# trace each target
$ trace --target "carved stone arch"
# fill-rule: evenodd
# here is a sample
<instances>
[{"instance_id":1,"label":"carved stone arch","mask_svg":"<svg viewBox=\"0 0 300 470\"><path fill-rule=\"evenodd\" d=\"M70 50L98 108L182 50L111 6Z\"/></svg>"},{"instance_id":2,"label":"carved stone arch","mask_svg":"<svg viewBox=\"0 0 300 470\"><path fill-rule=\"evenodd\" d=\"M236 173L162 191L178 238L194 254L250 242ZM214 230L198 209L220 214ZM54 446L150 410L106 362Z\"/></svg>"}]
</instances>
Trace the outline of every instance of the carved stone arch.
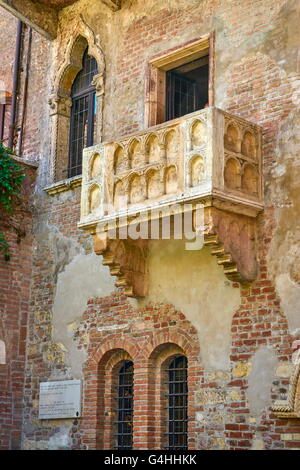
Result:
<instances>
[{"instance_id":1,"label":"carved stone arch","mask_svg":"<svg viewBox=\"0 0 300 470\"><path fill-rule=\"evenodd\" d=\"M143 184L142 183L142 178L139 174L138 172L134 172L130 175L129 182L129 203L132 204L136 204L141 202L145 200L146 196L145 195L145 188Z\"/></svg>"},{"instance_id":2,"label":"carved stone arch","mask_svg":"<svg viewBox=\"0 0 300 470\"><path fill-rule=\"evenodd\" d=\"M141 151L141 143L139 139L135 138L130 141L130 142L128 146L128 152L129 168L136 168L140 166L144 163L141 159L142 154Z\"/></svg>"},{"instance_id":3,"label":"carved stone arch","mask_svg":"<svg viewBox=\"0 0 300 470\"><path fill-rule=\"evenodd\" d=\"M105 61L102 49L90 27L85 23L81 15L72 26L73 34L67 45L63 54L64 59L61 64L56 67L52 87L52 93L49 99L50 111L50 115L52 120L51 159L51 181L54 182L67 178L68 159L69 149L69 141L70 119L72 102L71 97L71 89L75 78L82 67L82 61L85 50L88 46L88 53L95 58L98 66L98 74L94 76L93 85L95 86L97 97L97 116L95 132L95 139L96 143L100 143L102 139L102 122L105 68ZM62 46L59 42L57 47Z\"/></svg>"},{"instance_id":4,"label":"carved stone arch","mask_svg":"<svg viewBox=\"0 0 300 470\"><path fill-rule=\"evenodd\" d=\"M171 165L164 169L164 190L165 194L176 194L178 190L178 175L177 166L175 165Z\"/></svg>"},{"instance_id":5,"label":"carved stone arch","mask_svg":"<svg viewBox=\"0 0 300 470\"><path fill-rule=\"evenodd\" d=\"M55 78L53 88L54 93L58 93L61 88L66 84L67 76L71 71L70 67L75 66L80 67L84 52L86 47L88 47L88 53L94 57L98 65L99 74L105 74L105 57L101 46L96 37L95 33L85 21L81 15L78 16L71 26L72 32L72 36L67 44L63 55L64 59L62 63L55 74ZM76 75L73 77L72 84Z\"/></svg>"},{"instance_id":6,"label":"carved stone arch","mask_svg":"<svg viewBox=\"0 0 300 470\"><path fill-rule=\"evenodd\" d=\"M101 202L101 189L99 185L94 183L90 186L89 191L89 199L88 197L89 203L89 213L95 212L96 211L100 208Z\"/></svg>"},{"instance_id":7,"label":"carved stone arch","mask_svg":"<svg viewBox=\"0 0 300 470\"><path fill-rule=\"evenodd\" d=\"M147 199L154 199L162 195L163 193L163 185L161 179L159 170L152 168L147 171L146 175L147 193Z\"/></svg>"},{"instance_id":8,"label":"carved stone arch","mask_svg":"<svg viewBox=\"0 0 300 470\"><path fill-rule=\"evenodd\" d=\"M207 139L207 127L205 121L204 123L201 119L197 119L193 121L192 121L189 128L189 133L191 145L193 149L199 147L203 146L206 143Z\"/></svg>"},{"instance_id":9,"label":"carved stone arch","mask_svg":"<svg viewBox=\"0 0 300 470\"><path fill-rule=\"evenodd\" d=\"M241 175L241 187L242 191L249 194L255 197L258 193L258 174L257 170L253 164L249 163L245 163L242 168Z\"/></svg>"},{"instance_id":10,"label":"carved stone arch","mask_svg":"<svg viewBox=\"0 0 300 470\"><path fill-rule=\"evenodd\" d=\"M257 141L255 134L251 128L246 128L243 133L241 144L241 153L246 156L255 160L256 160L257 150Z\"/></svg>"},{"instance_id":11,"label":"carved stone arch","mask_svg":"<svg viewBox=\"0 0 300 470\"><path fill-rule=\"evenodd\" d=\"M118 145L115 147L113 161L114 174L117 174L122 171L128 169L128 155L126 150L124 146L122 145Z\"/></svg>"},{"instance_id":12,"label":"carved stone arch","mask_svg":"<svg viewBox=\"0 0 300 470\"><path fill-rule=\"evenodd\" d=\"M179 151L178 146L179 145L178 138L178 134L176 130L177 129L171 129L164 133L163 143L165 147L166 155L167 159L175 159L177 156Z\"/></svg>"},{"instance_id":13,"label":"carved stone arch","mask_svg":"<svg viewBox=\"0 0 300 470\"><path fill-rule=\"evenodd\" d=\"M150 134L146 141L146 143L147 163L151 163L156 162L160 160L160 154L159 137L155 134Z\"/></svg>"},{"instance_id":14,"label":"carved stone arch","mask_svg":"<svg viewBox=\"0 0 300 470\"><path fill-rule=\"evenodd\" d=\"M237 159L233 157L228 157L225 163L224 175L224 179L225 187L229 189L238 190L240 190L241 186L241 165L238 159Z\"/></svg>"},{"instance_id":15,"label":"carved stone arch","mask_svg":"<svg viewBox=\"0 0 300 470\"><path fill-rule=\"evenodd\" d=\"M224 136L224 146L227 150L235 152L240 152L241 146L241 131L238 125L234 122L230 120L226 122Z\"/></svg>"},{"instance_id":16,"label":"carved stone arch","mask_svg":"<svg viewBox=\"0 0 300 470\"><path fill-rule=\"evenodd\" d=\"M120 178L117 178L114 185L113 202L114 206L116 210L119 210L126 207L127 205L127 196L126 185L124 180Z\"/></svg>"},{"instance_id":17,"label":"carved stone arch","mask_svg":"<svg viewBox=\"0 0 300 470\"><path fill-rule=\"evenodd\" d=\"M101 157L100 153L96 152L92 154L92 155L89 162L89 169L88 167L89 175L89 179L91 180L99 177L101 174L102 169L101 164Z\"/></svg>"},{"instance_id":18,"label":"carved stone arch","mask_svg":"<svg viewBox=\"0 0 300 470\"><path fill-rule=\"evenodd\" d=\"M200 185L205 179L205 161L202 155L197 154L192 156L189 162L189 172L190 186L192 187L196 187Z\"/></svg>"}]
</instances>

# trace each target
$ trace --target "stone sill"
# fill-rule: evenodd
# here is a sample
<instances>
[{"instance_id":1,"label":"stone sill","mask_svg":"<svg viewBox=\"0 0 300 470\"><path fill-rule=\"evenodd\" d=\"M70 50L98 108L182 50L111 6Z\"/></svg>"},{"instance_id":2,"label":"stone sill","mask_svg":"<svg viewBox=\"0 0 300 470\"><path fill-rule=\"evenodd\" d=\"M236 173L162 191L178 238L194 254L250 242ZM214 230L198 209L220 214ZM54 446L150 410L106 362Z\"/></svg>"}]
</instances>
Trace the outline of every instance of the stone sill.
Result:
<instances>
[{"instance_id":1,"label":"stone sill","mask_svg":"<svg viewBox=\"0 0 300 470\"><path fill-rule=\"evenodd\" d=\"M60 193L75 189L75 188L80 187L81 187L82 183L82 177L81 175L65 179L61 181L54 183L44 188L44 190L48 195L53 196Z\"/></svg>"}]
</instances>

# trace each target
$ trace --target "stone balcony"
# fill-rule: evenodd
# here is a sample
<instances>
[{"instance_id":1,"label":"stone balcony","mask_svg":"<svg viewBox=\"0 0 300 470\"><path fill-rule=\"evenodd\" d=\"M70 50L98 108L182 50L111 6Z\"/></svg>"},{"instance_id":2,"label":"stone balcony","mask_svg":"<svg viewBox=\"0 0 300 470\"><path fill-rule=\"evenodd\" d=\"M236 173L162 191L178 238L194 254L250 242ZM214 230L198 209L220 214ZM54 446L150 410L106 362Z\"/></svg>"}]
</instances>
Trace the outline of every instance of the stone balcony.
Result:
<instances>
[{"instance_id":1,"label":"stone balcony","mask_svg":"<svg viewBox=\"0 0 300 470\"><path fill-rule=\"evenodd\" d=\"M262 183L261 131L258 126L215 108L207 108L202 110L119 139L113 142L103 143L84 150L81 211L79 227L90 232L94 237L96 253L104 255L104 263L110 266L112 274L118 277L117 285L124 286L128 295L143 296L147 291L147 258L148 240L111 239L108 232L111 226L132 223L138 215L144 220L148 220L150 211L156 211L158 219L174 212L174 206L192 211L200 204L204 206L204 244L210 246L212 254L217 256L218 264L223 265L228 279L244 283L254 280L257 273L255 248L256 240L256 217L263 208Z\"/></svg>"}]
</instances>

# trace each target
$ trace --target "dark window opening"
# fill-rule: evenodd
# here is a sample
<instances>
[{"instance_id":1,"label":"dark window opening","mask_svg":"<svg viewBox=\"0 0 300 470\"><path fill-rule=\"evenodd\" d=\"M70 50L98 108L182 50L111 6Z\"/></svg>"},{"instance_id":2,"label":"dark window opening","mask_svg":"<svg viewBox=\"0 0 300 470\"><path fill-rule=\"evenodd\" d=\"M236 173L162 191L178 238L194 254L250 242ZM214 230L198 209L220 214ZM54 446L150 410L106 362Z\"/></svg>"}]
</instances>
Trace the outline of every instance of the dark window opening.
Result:
<instances>
[{"instance_id":1,"label":"dark window opening","mask_svg":"<svg viewBox=\"0 0 300 470\"><path fill-rule=\"evenodd\" d=\"M168 400L168 430L169 450L187 450L188 448L187 440L188 434L188 419L187 415L188 411L188 397L187 374L187 358L184 356L177 356L170 364L168 370L168 383L169 387Z\"/></svg>"},{"instance_id":2,"label":"dark window opening","mask_svg":"<svg viewBox=\"0 0 300 470\"><path fill-rule=\"evenodd\" d=\"M166 81L167 88L166 93L167 100L166 107L166 120L171 120L193 112L202 109L208 105L209 70L209 57L206 56L171 70L167 72Z\"/></svg>"},{"instance_id":3,"label":"dark window opening","mask_svg":"<svg viewBox=\"0 0 300 470\"><path fill-rule=\"evenodd\" d=\"M120 450L132 449L133 437L133 367L133 363L130 361L125 361L118 374L118 406L117 415L118 419L117 424L117 449Z\"/></svg>"},{"instance_id":4,"label":"dark window opening","mask_svg":"<svg viewBox=\"0 0 300 470\"><path fill-rule=\"evenodd\" d=\"M94 76L98 73L97 62L93 57L88 55L87 48L83 57L83 67L76 77L73 84L71 93L72 103L70 131L70 143L69 158L68 177L79 175L82 173L82 153L84 148L93 145L96 114L96 98L95 87L91 84Z\"/></svg>"}]
</instances>

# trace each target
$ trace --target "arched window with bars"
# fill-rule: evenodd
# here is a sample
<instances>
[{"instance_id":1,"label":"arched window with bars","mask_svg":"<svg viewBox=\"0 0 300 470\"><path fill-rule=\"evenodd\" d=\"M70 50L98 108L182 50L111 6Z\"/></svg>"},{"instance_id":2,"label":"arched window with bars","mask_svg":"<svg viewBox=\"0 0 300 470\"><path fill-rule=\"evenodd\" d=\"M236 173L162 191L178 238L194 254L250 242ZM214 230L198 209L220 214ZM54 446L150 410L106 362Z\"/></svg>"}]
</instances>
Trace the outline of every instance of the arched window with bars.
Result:
<instances>
[{"instance_id":1,"label":"arched window with bars","mask_svg":"<svg viewBox=\"0 0 300 470\"><path fill-rule=\"evenodd\" d=\"M187 381L188 363L186 356L180 355L172 359L167 369L168 395L168 450L188 450L188 385Z\"/></svg>"},{"instance_id":2,"label":"arched window with bars","mask_svg":"<svg viewBox=\"0 0 300 470\"><path fill-rule=\"evenodd\" d=\"M82 68L74 80L71 92L72 106L71 113L70 128L68 178L82 174L82 154L84 147L93 146L97 104L96 103L96 90L92 83L94 76L98 74L98 68L96 59L88 54L88 48L86 48L83 57Z\"/></svg>"},{"instance_id":3,"label":"arched window with bars","mask_svg":"<svg viewBox=\"0 0 300 470\"><path fill-rule=\"evenodd\" d=\"M134 366L132 361L124 360L119 370L118 375L117 398L117 404L118 402L116 417L117 415L116 432L116 446L118 450L132 449L133 443L133 392L134 370Z\"/></svg>"}]
</instances>

